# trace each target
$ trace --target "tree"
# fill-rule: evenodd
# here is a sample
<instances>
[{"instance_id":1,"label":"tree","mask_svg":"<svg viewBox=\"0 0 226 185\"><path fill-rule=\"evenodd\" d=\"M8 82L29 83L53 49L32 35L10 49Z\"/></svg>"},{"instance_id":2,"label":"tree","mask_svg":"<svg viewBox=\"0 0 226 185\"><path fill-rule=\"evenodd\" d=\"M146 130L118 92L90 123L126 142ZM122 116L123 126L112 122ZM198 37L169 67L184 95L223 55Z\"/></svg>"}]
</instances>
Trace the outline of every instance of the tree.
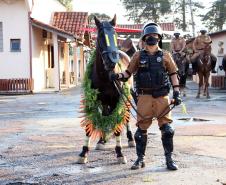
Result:
<instances>
[{"instance_id":1,"label":"tree","mask_svg":"<svg viewBox=\"0 0 226 185\"><path fill-rule=\"evenodd\" d=\"M109 15L102 13L103 14L97 13L91 13L88 18L89 22L93 22L94 16L95 16L99 19L103 21L107 21L111 20L111 17Z\"/></svg>"},{"instance_id":2,"label":"tree","mask_svg":"<svg viewBox=\"0 0 226 185\"><path fill-rule=\"evenodd\" d=\"M173 0L172 3L173 11L176 16L174 17L174 21L177 27L180 28L184 31L188 30L188 26L190 23L193 27L193 29L194 29L195 23L193 19L194 14L198 12L198 10L204 8L199 1L195 0ZM187 19L189 11L191 15L191 19L189 18L188 20L188 17ZM200 16L202 15L197 15ZM194 32L194 30L192 31ZM190 20L192 21L189 21Z\"/></svg>"},{"instance_id":3,"label":"tree","mask_svg":"<svg viewBox=\"0 0 226 185\"><path fill-rule=\"evenodd\" d=\"M96 13L91 13L88 18L89 26L94 27L95 27L95 25L94 16L95 16L99 19L103 21L107 21L111 20L111 17L109 15L102 13L104 14Z\"/></svg>"},{"instance_id":4,"label":"tree","mask_svg":"<svg viewBox=\"0 0 226 185\"><path fill-rule=\"evenodd\" d=\"M66 7L68 11L71 11L72 9L72 1L74 0L57 0Z\"/></svg>"},{"instance_id":5,"label":"tree","mask_svg":"<svg viewBox=\"0 0 226 185\"><path fill-rule=\"evenodd\" d=\"M127 12L127 14L126 16L134 21L134 23L140 23L143 21L150 21L159 22L161 16L166 15L164 14L170 13L171 9L170 2L169 0L120 0L125 8Z\"/></svg>"},{"instance_id":6,"label":"tree","mask_svg":"<svg viewBox=\"0 0 226 185\"><path fill-rule=\"evenodd\" d=\"M202 20L206 26L210 31L221 31L223 28L223 26L226 21L226 0L218 0L214 2L213 1L211 8L210 6L210 10L203 16Z\"/></svg>"}]
</instances>

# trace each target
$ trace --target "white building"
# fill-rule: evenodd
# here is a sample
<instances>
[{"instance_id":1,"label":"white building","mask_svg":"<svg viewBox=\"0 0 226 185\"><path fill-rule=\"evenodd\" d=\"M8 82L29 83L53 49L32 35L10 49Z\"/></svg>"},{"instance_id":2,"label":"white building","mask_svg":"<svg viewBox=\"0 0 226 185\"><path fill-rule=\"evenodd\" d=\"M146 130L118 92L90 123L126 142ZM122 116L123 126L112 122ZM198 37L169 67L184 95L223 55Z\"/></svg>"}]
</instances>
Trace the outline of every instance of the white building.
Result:
<instances>
[{"instance_id":1,"label":"white building","mask_svg":"<svg viewBox=\"0 0 226 185\"><path fill-rule=\"evenodd\" d=\"M78 61L84 62L84 54L78 56L77 54L84 46L77 44L83 41L76 34L64 30L52 25L54 12L65 12L66 8L56 0L0 0L0 81L0 92L35 92L44 90L50 88L58 92L62 87L67 88L71 85L76 85L79 79L79 73L83 73L83 69L78 66ZM74 49L73 55L69 57L69 52L73 47Z\"/></svg>"}]
</instances>

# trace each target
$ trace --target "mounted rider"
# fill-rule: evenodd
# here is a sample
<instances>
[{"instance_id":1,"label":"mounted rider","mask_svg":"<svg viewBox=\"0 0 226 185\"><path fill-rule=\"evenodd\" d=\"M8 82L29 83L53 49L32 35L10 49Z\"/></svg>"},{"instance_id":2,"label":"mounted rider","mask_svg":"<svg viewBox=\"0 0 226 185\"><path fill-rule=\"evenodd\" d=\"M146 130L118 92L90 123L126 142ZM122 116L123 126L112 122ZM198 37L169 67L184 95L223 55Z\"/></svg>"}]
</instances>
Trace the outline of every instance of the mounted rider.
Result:
<instances>
[{"instance_id":1,"label":"mounted rider","mask_svg":"<svg viewBox=\"0 0 226 185\"><path fill-rule=\"evenodd\" d=\"M171 41L170 45L174 60L175 58L175 54L179 53L180 55L184 56L185 54L184 50L186 46L186 42L184 38L180 36L180 32L179 31L175 31L174 33L174 37Z\"/></svg>"},{"instance_id":2,"label":"mounted rider","mask_svg":"<svg viewBox=\"0 0 226 185\"><path fill-rule=\"evenodd\" d=\"M136 87L138 92L137 115L137 128L135 136L137 159L131 168L133 170L145 167L145 154L147 142L147 130L152 123L153 118L157 118L158 123L162 136L162 142L165 153L166 163L168 170L177 170L178 168L172 158L174 129L170 124L173 122L170 111L170 101L169 97L170 83L169 77L171 78L171 82L174 90L173 97L175 100L175 105L179 105L181 101L179 89L179 84L177 76L177 67L170 53L161 49L163 36L162 31L159 25L155 23L147 23L143 29L142 40L145 44L143 49L136 52L133 56L127 69L123 73L114 74L110 77L113 81L118 79L123 80L130 78L132 74L136 73Z\"/></svg>"},{"instance_id":3,"label":"mounted rider","mask_svg":"<svg viewBox=\"0 0 226 185\"><path fill-rule=\"evenodd\" d=\"M198 57L203 53L205 48L210 47L211 49L211 45L212 41L210 37L207 33L207 29L205 28L200 29L200 31L201 34L196 37L193 43L193 46L194 54L191 58L193 73L193 75L195 75L197 71L198 66L197 61ZM217 58L211 53L210 55L211 59L211 63L212 73L216 73L215 69Z\"/></svg>"}]
</instances>

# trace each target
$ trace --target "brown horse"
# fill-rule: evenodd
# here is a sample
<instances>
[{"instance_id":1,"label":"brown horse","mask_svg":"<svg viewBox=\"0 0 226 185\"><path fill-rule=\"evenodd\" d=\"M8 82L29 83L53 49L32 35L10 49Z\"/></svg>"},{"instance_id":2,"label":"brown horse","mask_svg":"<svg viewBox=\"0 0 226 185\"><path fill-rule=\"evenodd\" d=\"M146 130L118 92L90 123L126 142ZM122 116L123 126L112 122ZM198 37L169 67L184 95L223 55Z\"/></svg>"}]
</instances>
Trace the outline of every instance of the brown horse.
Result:
<instances>
[{"instance_id":1,"label":"brown horse","mask_svg":"<svg viewBox=\"0 0 226 185\"><path fill-rule=\"evenodd\" d=\"M207 46L209 47L205 47L203 51L198 58L197 63L198 61L198 71L199 83L199 87L198 92L196 98L200 98L201 90L203 87L203 96L207 96L205 97L210 98L209 91L208 86L209 88L209 80L211 68L211 46Z\"/></svg>"},{"instance_id":2,"label":"brown horse","mask_svg":"<svg viewBox=\"0 0 226 185\"><path fill-rule=\"evenodd\" d=\"M137 50L137 49L132 40L129 36L128 38L127 38L122 42L121 46L121 50L125 52L129 57L132 57L133 55Z\"/></svg>"},{"instance_id":3,"label":"brown horse","mask_svg":"<svg viewBox=\"0 0 226 185\"><path fill-rule=\"evenodd\" d=\"M84 95L82 110L85 113L84 118L82 121L82 126L84 126L86 133L86 139L82 151L79 155L78 163L82 164L88 162L88 152L90 148L90 139L98 137L105 139L106 133L113 132L115 136L116 140L116 145L115 150L117 158L118 163L126 163L126 157L122 154L121 137L121 133L123 126L127 124L129 120L129 111L128 102L123 103L122 98L115 85L115 83L110 80L109 76L114 72L119 72L125 70L129 63L129 58L125 53L118 50L117 44L117 40L115 31L114 27L116 24L116 15L111 21L105 21L101 22L98 18L94 17L97 29L97 33L96 52L92 56L93 61L86 66L90 66L86 71L85 79L87 83L83 83ZM112 119L107 119L110 117ZM128 89L129 92L129 86Z\"/></svg>"}]
</instances>

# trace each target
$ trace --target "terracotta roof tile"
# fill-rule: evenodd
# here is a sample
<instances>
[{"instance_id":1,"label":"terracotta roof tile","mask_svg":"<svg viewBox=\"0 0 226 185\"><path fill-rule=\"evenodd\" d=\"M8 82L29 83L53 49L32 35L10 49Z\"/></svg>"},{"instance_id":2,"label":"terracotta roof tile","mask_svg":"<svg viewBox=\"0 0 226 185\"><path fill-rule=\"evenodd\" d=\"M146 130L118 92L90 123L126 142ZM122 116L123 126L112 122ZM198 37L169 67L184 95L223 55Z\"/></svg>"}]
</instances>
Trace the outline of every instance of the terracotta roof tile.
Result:
<instances>
[{"instance_id":1,"label":"terracotta roof tile","mask_svg":"<svg viewBox=\"0 0 226 185\"><path fill-rule=\"evenodd\" d=\"M85 37L84 36L85 30L82 28L86 28L88 24L88 12L56 12L54 13L53 22L53 26L54 26L61 29L71 33L77 35L81 38Z\"/></svg>"}]
</instances>

